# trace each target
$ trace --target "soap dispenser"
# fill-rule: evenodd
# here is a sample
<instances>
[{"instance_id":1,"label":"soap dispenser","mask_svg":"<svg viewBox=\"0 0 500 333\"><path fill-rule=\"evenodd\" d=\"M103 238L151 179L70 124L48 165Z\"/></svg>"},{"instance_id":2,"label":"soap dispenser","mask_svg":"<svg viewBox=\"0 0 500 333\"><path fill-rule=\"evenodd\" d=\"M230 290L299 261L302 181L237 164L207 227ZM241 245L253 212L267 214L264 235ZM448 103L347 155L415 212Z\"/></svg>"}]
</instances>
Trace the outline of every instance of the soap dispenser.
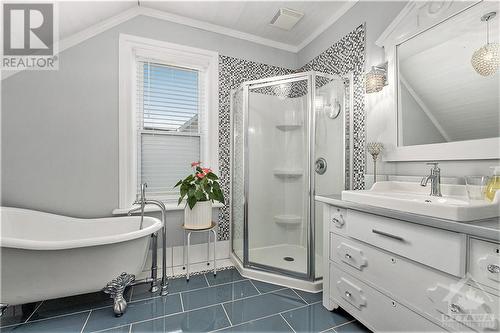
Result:
<instances>
[{"instance_id":1,"label":"soap dispenser","mask_svg":"<svg viewBox=\"0 0 500 333\"><path fill-rule=\"evenodd\" d=\"M485 196L489 201L493 201L497 190L500 190L500 166L495 166L497 167L491 167L492 170L493 168L493 174L487 185L486 190Z\"/></svg>"}]
</instances>

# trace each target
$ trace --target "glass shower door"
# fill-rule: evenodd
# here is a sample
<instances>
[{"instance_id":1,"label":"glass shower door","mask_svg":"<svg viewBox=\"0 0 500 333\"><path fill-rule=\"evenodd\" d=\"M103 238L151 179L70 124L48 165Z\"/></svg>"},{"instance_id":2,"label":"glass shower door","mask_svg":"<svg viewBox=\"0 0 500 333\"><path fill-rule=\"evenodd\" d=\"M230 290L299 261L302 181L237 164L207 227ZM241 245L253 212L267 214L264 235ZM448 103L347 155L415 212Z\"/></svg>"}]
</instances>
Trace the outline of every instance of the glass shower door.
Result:
<instances>
[{"instance_id":1,"label":"glass shower door","mask_svg":"<svg viewBox=\"0 0 500 333\"><path fill-rule=\"evenodd\" d=\"M344 140L345 130L345 119L346 113L344 99L345 88L343 79L335 76L324 76L317 74L315 78L315 100L314 107L315 117L314 162L315 172L314 177L315 191L315 195L340 195L341 191L345 189L345 144ZM323 254L323 204L315 201L314 206L315 210L314 227L315 238L314 249L315 278L320 278L323 274L322 270Z\"/></svg>"},{"instance_id":2,"label":"glass shower door","mask_svg":"<svg viewBox=\"0 0 500 333\"><path fill-rule=\"evenodd\" d=\"M241 262L243 262L244 236L244 206L245 202L244 185L244 137L245 133L244 124L244 96L243 87L232 92L231 97L232 135L233 140L232 144L231 179L232 184L231 197L232 243L233 252Z\"/></svg>"},{"instance_id":3,"label":"glass shower door","mask_svg":"<svg viewBox=\"0 0 500 333\"><path fill-rule=\"evenodd\" d=\"M247 161L247 223L248 265L301 277L306 277L308 273L308 237L309 223L308 128L309 82L307 74L296 78L249 86L248 96Z\"/></svg>"}]
</instances>

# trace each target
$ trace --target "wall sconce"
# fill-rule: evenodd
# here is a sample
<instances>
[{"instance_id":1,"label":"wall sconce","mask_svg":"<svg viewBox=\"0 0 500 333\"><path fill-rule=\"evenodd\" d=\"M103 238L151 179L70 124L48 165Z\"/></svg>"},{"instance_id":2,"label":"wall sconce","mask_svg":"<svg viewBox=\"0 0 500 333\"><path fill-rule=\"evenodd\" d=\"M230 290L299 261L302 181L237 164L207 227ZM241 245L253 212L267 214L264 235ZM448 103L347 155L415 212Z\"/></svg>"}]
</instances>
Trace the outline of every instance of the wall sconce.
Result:
<instances>
[{"instance_id":1,"label":"wall sconce","mask_svg":"<svg viewBox=\"0 0 500 333\"><path fill-rule=\"evenodd\" d=\"M380 65L373 66L369 72L365 74L365 93L373 93L381 91L383 87L387 85L387 62Z\"/></svg>"},{"instance_id":2,"label":"wall sconce","mask_svg":"<svg viewBox=\"0 0 500 333\"><path fill-rule=\"evenodd\" d=\"M496 16L496 12L489 12L481 17L481 21L486 22L487 26L487 35L486 44L474 52L471 59L471 63L476 72L483 76L487 76L492 75L497 71L500 64L500 50L499 43L489 43L489 21Z\"/></svg>"}]
</instances>

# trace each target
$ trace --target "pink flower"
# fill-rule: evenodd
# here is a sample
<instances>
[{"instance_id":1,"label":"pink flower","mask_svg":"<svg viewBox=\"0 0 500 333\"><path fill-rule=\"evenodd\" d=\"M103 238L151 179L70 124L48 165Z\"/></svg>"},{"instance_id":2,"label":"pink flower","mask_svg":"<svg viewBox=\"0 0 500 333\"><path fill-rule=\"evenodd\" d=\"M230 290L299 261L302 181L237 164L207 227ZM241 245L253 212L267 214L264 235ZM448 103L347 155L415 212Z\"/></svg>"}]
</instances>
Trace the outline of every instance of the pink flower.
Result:
<instances>
[{"instance_id":1,"label":"pink flower","mask_svg":"<svg viewBox=\"0 0 500 333\"><path fill-rule=\"evenodd\" d=\"M193 162L191 163L191 167L195 167L200 165L202 163L199 161L197 162Z\"/></svg>"},{"instance_id":2,"label":"pink flower","mask_svg":"<svg viewBox=\"0 0 500 333\"><path fill-rule=\"evenodd\" d=\"M202 168L202 170L205 175L212 172L213 171L209 168Z\"/></svg>"},{"instance_id":3,"label":"pink flower","mask_svg":"<svg viewBox=\"0 0 500 333\"><path fill-rule=\"evenodd\" d=\"M201 173L196 173L196 177L200 179L203 179L205 176L205 174Z\"/></svg>"}]
</instances>

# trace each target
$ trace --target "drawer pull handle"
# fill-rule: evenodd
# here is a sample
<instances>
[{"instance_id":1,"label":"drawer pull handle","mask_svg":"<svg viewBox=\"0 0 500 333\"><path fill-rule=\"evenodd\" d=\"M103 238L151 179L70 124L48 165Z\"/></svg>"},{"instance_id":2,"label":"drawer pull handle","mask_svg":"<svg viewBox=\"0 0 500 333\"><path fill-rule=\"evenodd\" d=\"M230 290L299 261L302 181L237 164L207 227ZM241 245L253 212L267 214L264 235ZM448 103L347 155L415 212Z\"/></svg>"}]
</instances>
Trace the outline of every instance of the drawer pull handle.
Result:
<instances>
[{"instance_id":1,"label":"drawer pull handle","mask_svg":"<svg viewBox=\"0 0 500 333\"><path fill-rule=\"evenodd\" d=\"M344 224L345 223L341 215L340 218L332 218L332 221L337 228L341 228Z\"/></svg>"},{"instance_id":2,"label":"drawer pull handle","mask_svg":"<svg viewBox=\"0 0 500 333\"><path fill-rule=\"evenodd\" d=\"M346 259L351 259L352 257L350 254L346 253L345 256Z\"/></svg>"},{"instance_id":3,"label":"drawer pull handle","mask_svg":"<svg viewBox=\"0 0 500 333\"><path fill-rule=\"evenodd\" d=\"M349 292L347 291L346 291L345 292L345 296L349 298L353 295Z\"/></svg>"},{"instance_id":4,"label":"drawer pull handle","mask_svg":"<svg viewBox=\"0 0 500 333\"><path fill-rule=\"evenodd\" d=\"M451 312L456 313L461 312L461 310L460 306L459 306L456 304L452 304L454 303L450 304L450 310Z\"/></svg>"},{"instance_id":5,"label":"drawer pull handle","mask_svg":"<svg viewBox=\"0 0 500 333\"><path fill-rule=\"evenodd\" d=\"M384 236L395 239L400 241L404 241L404 238L403 238L399 236L388 233L374 229L372 229L372 232L376 234Z\"/></svg>"},{"instance_id":6,"label":"drawer pull handle","mask_svg":"<svg viewBox=\"0 0 500 333\"><path fill-rule=\"evenodd\" d=\"M490 265L487 265L487 270L491 273L500 273L500 266L492 264L488 264Z\"/></svg>"}]
</instances>

